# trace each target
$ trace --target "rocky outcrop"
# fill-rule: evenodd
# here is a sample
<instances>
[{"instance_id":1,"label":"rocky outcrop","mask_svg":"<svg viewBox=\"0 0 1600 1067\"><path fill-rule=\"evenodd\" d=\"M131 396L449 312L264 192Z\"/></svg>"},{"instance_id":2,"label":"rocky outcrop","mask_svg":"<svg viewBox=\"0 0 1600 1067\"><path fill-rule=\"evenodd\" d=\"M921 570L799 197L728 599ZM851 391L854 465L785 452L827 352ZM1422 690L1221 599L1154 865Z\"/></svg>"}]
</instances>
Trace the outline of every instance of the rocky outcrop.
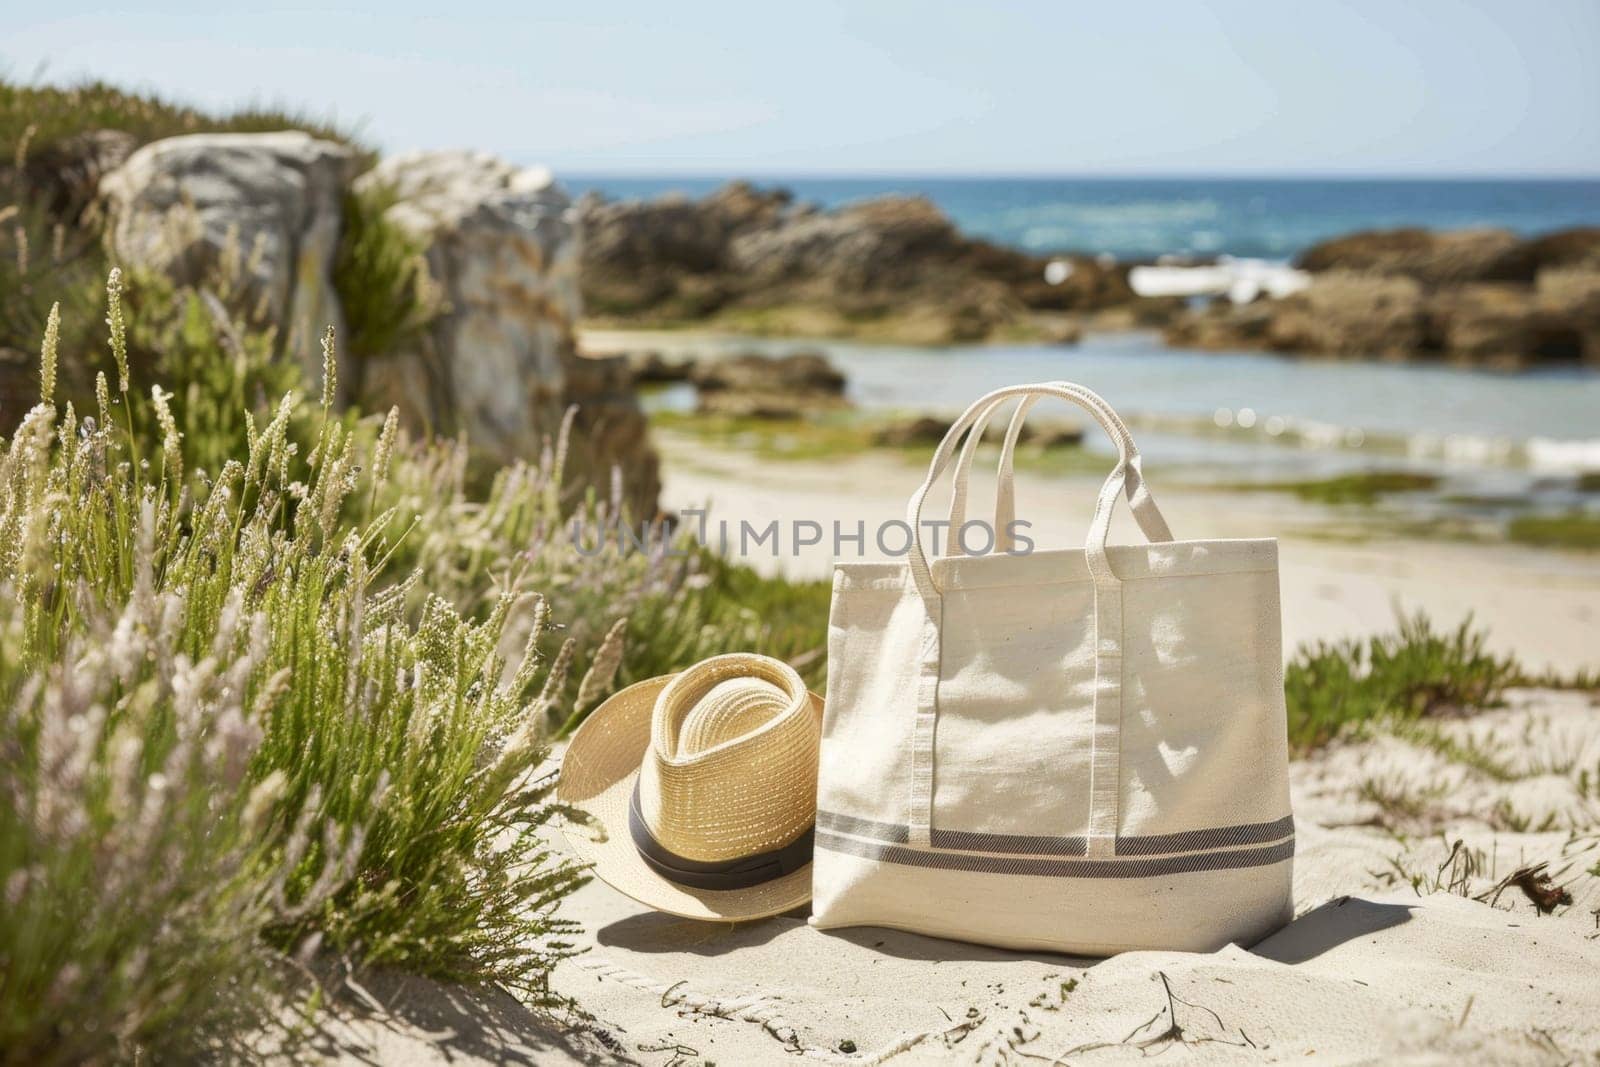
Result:
<instances>
[{"instance_id":1,"label":"rocky outcrop","mask_svg":"<svg viewBox=\"0 0 1600 1067\"><path fill-rule=\"evenodd\" d=\"M920 415L893 421L877 429L873 435L874 443L888 447L915 447L936 446L942 442L952 424L951 418L931 415ZM1024 424L1018 438L1019 443L1042 449L1076 447L1082 445L1085 435L1083 427L1064 422L1035 420Z\"/></svg>"},{"instance_id":2,"label":"rocky outcrop","mask_svg":"<svg viewBox=\"0 0 1600 1067\"><path fill-rule=\"evenodd\" d=\"M631 377L622 359L591 359L577 354L573 330L583 307L578 280L582 234L572 202L546 169L516 167L482 153L436 152L405 155L384 160L358 182L359 190L384 189L393 200L386 217L420 239L434 280L443 290L446 308L412 349L365 361L361 382L362 405L377 410L396 402L411 422L451 433L464 431L473 444L501 460L537 455L571 404L579 407L565 475L578 484L608 481L611 467L618 464L633 513L653 515L659 486L658 460L647 441L645 420L631 389Z\"/></svg>"},{"instance_id":3,"label":"rocky outcrop","mask_svg":"<svg viewBox=\"0 0 1600 1067\"><path fill-rule=\"evenodd\" d=\"M1343 271L1412 278L1425 285L1445 285L1478 282L1534 283L1540 272L1549 269L1600 269L1600 227L1579 227L1522 240L1504 229L1474 229L1455 231L1433 231L1417 228L1357 232L1314 245L1300 256L1295 265L1312 272Z\"/></svg>"},{"instance_id":4,"label":"rocky outcrop","mask_svg":"<svg viewBox=\"0 0 1600 1067\"><path fill-rule=\"evenodd\" d=\"M386 190L386 219L419 238L444 310L403 348L351 360L341 345L340 398L376 412L397 405L411 427L448 434L465 433L473 446L500 462L538 456L572 404L578 406L565 475L574 486L609 484L613 465L621 468L629 504L636 516L654 515L659 484L658 463L624 361L587 359L577 354L573 331L583 305L578 281L582 235L574 205L545 169L516 167L479 153L425 153L386 159L357 181L358 154L350 148L297 132L184 136L147 144L100 181L114 255L126 265L162 272L181 284L214 284L221 268L239 274L244 306L258 306L262 324L277 327L282 356L299 360L311 389L321 386L320 336L329 324L342 334L344 319L333 277L347 197L353 188Z\"/></svg>"},{"instance_id":5,"label":"rocky outcrop","mask_svg":"<svg viewBox=\"0 0 1600 1067\"><path fill-rule=\"evenodd\" d=\"M1459 363L1505 369L1519 369L1535 365L1584 362L1600 367L1600 271L1572 271L1553 269L1540 272L1534 286L1499 283L1479 283L1436 294L1429 312L1439 334L1437 347L1447 358Z\"/></svg>"},{"instance_id":6,"label":"rocky outcrop","mask_svg":"<svg viewBox=\"0 0 1600 1067\"><path fill-rule=\"evenodd\" d=\"M753 353L696 362L690 376L697 389L698 410L703 413L763 418L792 418L808 412L848 407L844 394L847 379L819 352L802 352L776 358Z\"/></svg>"},{"instance_id":7,"label":"rocky outcrop","mask_svg":"<svg viewBox=\"0 0 1600 1067\"><path fill-rule=\"evenodd\" d=\"M1180 320L1165 332L1169 344L1212 349L1253 348L1359 358L1405 358L1425 346L1428 324L1423 311L1421 286L1410 278L1374 276L1337 272L1320 277L1304 291L1277 301L1262 300L1239 306L1224 300L1213 301L1204 311Z\"/></svg>"},{"instance_id":8,"label":"rocky outcrop","mask_svg":"<svg viewBox=\"0 0 1600 1067\"><path fill-rule=\"evenodd\" d=\"M140 148L98 183L108 210L108 236L114 256L125 264L161 272L184 284L198 284L214 276L225 256L235 260L248 304L259 307L265 320L278 326L280 353L299 362L313 388L319 388L322 374L321 335L329 324L342 331L343 318L331 275L340 232L343 196L359 163L354 149L299 132L260 134L195 134L157 141ZM349 367L341 367L341 381L350 381Z\"/></svg>"},{"instance_id":9,"label":"rocky outcrop","mask_svg":"<svg viewBox=\"0 0 1600 1067\"><path fill-rule=\"evenodd\" d=\"M581 282L592 314L639 323L717 318L736 324L783 332L881 335L937 343L972 340L1010 333L1039 333L1041 314L1090 311L1137 301L1121 268L1087 257L1041 258L966 237L927 198L894 196L865 201L830 211L794 202L788 191L762 191L744 183L734 183L699 201L678 197L616 203L588 197L582 205L586 241Z\"/></svg>"},{"instance_id":10,"label":"rocky outcrop","mask_svg":"<svg viewBox=\"0 0 1600 1067\"><path fill-rule=\"evenodd\" d=\"M1488 280L1511 282L1537 283L1543 274L1554 271L1600 272L1600 227L1579 227L1550 233L1520 242L1497 260L1492 269Z\"/></svg>"},{"instance_id":11,"label":"rocky outcrop","mask_svg":"<svg viewBox=\"0 0 1600 1067\"><path fill-rule=\"evenodd\" d=\"M1419 228L1356 232L1314 245L1297 258L1296 267L1313 272L1339 271L1408 278L1427 285L1449 284L1485 280L1493 277L1495 265L1520 243L1516 236L1505 229L1483 229L1437 232Z\"/></svg>"},{"instance_id":12,"label":"rocky outcrop","mask_svg":"<svg viewBox=\"0 0 1600 1067\"><path fill-rule=\"evenodd\" d=\"M1211 349L1254 349L1345 358L1422 359L1501 369L1579 362L1600 366L1600 229L1579 229L1520 240L1500 230L1436 234L1411 229L1355 234L1313 247L1298 263L1315 272L1311 285L1295 295L1236 307L1220 300L1176 320L1164 333L1170 344Z\"/></svg>"}]
</instances>

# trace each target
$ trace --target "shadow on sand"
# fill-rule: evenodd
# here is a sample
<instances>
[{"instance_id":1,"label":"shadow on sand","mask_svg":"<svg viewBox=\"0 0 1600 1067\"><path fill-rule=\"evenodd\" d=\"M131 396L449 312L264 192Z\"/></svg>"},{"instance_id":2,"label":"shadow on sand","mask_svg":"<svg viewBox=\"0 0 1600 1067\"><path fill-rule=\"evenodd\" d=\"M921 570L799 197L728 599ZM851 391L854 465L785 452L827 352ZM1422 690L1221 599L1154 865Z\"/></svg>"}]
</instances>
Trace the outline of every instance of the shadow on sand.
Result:
<instances>
[{"instance_id":1,"label":"shadow on sand","mask_svg":"<svg viewBox=\"0 0 1600 1067\"><path fill-rule=\"evenodd\" d=\"M766 944L778 936L806 925L803 909L780 917L742 924L705 922L646 911L608 924L595 932L598 944L643 953L685 952L712 957ZM1306 962L1342 944L1408 922L1412 906L1382 903L1347 896L1328 901L1251 946L1254 955L1288 964ZM1021 952L941 939L877 926L828 931L821 935L899 959L944 962L1027 960L1086 968L1100 961L1096 958L1037 951Z\"/></svg>"},{"instance_id":2,"label":"shadow on sand","mask_svg":"<svg viewBox=\"0 0 1600 1067\"><path fill-rule=\"evenodd\" d=\"M1333 899L1307 913L1256 944L1250 949L1255 955L1287 964L1299 964L1317 957L1345 943L1398 926L1410 920L1413 906L1375 902L1348 896Z\"/></svg>"}]
</instances>

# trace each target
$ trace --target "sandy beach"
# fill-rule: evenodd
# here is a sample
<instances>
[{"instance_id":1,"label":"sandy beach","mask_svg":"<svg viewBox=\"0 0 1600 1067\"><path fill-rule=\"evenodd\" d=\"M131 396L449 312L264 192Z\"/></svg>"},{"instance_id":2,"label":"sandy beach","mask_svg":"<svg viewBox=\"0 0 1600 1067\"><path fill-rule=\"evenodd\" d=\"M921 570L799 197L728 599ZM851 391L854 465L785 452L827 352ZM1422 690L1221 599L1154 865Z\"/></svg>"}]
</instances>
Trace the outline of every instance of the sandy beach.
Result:
<instances>
[{"instance_id":1,"label":"sandy beach","mask_svg":"<svg viewBox=\"0 0 1600 1067\"><path fill-rule=\"evenodd\" d=\"M708 924L653 913L597 882L580 889L562 908L584 926L580 954L557 967L553 984L592 1016L563 1032L502 996L482 998L409 980L375 995L383 1012L335 1015L321 1039L327 1057L397 1063L608 1062L685 1065L786 1063L915 1064L1122 1063L1170 1053L1200 1062L1564 1063L1600 1054L1600 994L1589 979L1600 962L1600 716L1587 694L1524 689L1503 709L1439 723L1431 736L1382 731L1362 742L1336 743L1290 766L1298 835L1294 922L1261 942L1206 954L1139 952L1102 961L996 950L870 927L822 934L799 913L745 925ZM1326 514L1278 495L1162 491L1154 486L1179 537L1282 536L1285 644L1387 628L1395 602L1450 622L1470 610L1492 630L1497 647L1563 670L1593 663L1594 612L1600 608L1600 560L1505 546L1406 541L1332 542L1314 536ZM786 463L757 476L751 459L666 433L666 501L677 507L709 506L712 520L887 520L898 517L917 470L889 453L844 463ZM1093 479L1018 476L1019 513L1066 544L1086 522ZM750 560L762 569L809 577L827 573L828 550ZM1521 884L1540 889L1529 869L1548 875L1571 899L1544 914Z\"/></svg>"},{"instance_id":2,"label":"sandy beach","mask_svg":"<svg viewBox=\"0 0 1600 1067\"><path fill-rule=\"evenodd\" d=\"M317 1042L327 1059L408 1064L615 1062L688 1065L785 1063L914 1064L1123 1063L1167 1052L1199 1062L1448 1063L1461 1061L1535 1064L1586 1061L1600 1050L1600 995L1590 978L1600 964L1600 815L1594 782L1600 771L1600 718L1586 696L1526 690L1506 708L1442 727L1466 749L1504 755L1506 766L1470 765L1393 735L1333 747L1290 768L1298 834L1294 922L1254 946L1230 946L1211 954L1140 952L1101 961L995 950L872 927L822 934L797 914L734 927L655 914L596 882L569 898L563 911L584 924L583 953L556 968L554 987L582 1003L593 1018L562 1034L503 995L477 996L410 980L372 990L383 1012L335 1015ZM1513 880L1518 871L1540 865L1572 900L1545 915Z\"/></svg>"},{"instance_id":3,"label":"sandy beach","mask_svg":"<svg viewBox=\"0 0 1600 1067\"><path fill-rule=\"evenodd\" d=\"M651 4L342 11L18 9L0 43L0 1067L191 1063L712 1067L1137 1063L1600 1064L1600 123L1600 2L1205 4L925 4L819 3L802 9Z\"/></svg>"}]
</instances>

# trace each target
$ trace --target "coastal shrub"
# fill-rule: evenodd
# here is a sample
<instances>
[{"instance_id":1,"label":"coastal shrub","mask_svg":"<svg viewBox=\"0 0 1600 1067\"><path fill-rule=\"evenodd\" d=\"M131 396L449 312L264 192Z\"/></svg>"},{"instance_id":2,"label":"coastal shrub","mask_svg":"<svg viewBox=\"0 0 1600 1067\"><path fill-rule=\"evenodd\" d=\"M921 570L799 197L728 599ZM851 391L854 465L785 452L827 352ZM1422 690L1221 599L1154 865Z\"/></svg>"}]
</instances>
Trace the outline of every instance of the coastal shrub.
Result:
<instances>
[{"instance_id":1,"label":"coastal shrub","mask_svg":"<svg viewBox=\"0 0 1600 1067\"><path fill-rule=\"evenodd\" d=\"M331 950L354 965L391 964L445 979L506 984L536 1003L550 1003L547 970L567 949L568 926L553 910L582 875L546 849L534 830L552 815L548 781L531 778L546 751L543 725L565 692L571 652L547 662L537 651L551 625L549 607L525 585L507 579L472 616L389 569L401 527L393 511L351 521L377 495L394 457L395 430L331 418L332 377L316 412L286 396L263 427L246 417L236 456L205 478L189 469L169 393L152 386L146 423L129 382L127 326L113 299L111 378L101 377L92 415L52 404L58 354L46 343L41 400L0 450L0 832L0 1049L18 1062L72 1062L212 1047L243 1019L266 1012L265 981L287 958ZM614 650L578 688L587 695L605 691ZM297 417L315 424L309 451L289 439ZM520 642L507 642L511 617L527 618Z\"/></svg>"},{"instance_id":2,"label":"coastal shrub","mask_svg":"<svg viewBox=\"0 0 1600 1067\"><path fill-rule=\"evenodd\" d=\"M166 639L188 621L182 596L148 590L118 613L81 600L85 630L68 637L47 657L30 648L28 603L44 606L43 592L26 579L0 584L0 939L0 1064L67 1064L127 1057L140 1048L159 1061L217 1051L229 1034L262 1024L274 976L260 935L287 886L264 841L273 814L288 811L274 797L280 779L253 779L249 769L258 734L238 678L255 672L261 652L246 625L217 630L199 660Z\"/></svg>"},{"instance_id":3,"label":"coastal shrub","mask_svg":"<svg viewBox=\"0 0 1600 1067\"><path fill-rule=\"evenodd\" d=\"M403 518L406 532L387 568L420 573L419 586L446 597L465 613L486 611L498 588L521 583L544 591L552 616L565 622L564 631L545 635L543 651L554 655L565 638L573 640L569 695L577 696L577 681L603 653L606 635L623 619L622 655L615 672L619 685L681 670L706 657L732 650L759 651L791 662L810 684L821 687L825 671L826 620L831 586L825 581L797 582L763 577L698 546L689 530L641 529L624 511L620 486L604 499L593 493L566 505L562 480L570 418L536 461L516 461L497 472L484 494L473 493L469 449L461 442L411 441L402 430L397 437L394 468L370 506ZM574 727L592 707L585 702L555 715L560 703L551 705L552 726Z\"/></svg>"},{"instance_id":4,"label":"coastal shrub","mask_svg":"<svg viewBox=\"0 0 1600 1067\"><path fill-rule=\"evenodd\" d=\"M127 91L104 82L90 80L64 86L34 85L0 77L0 160L11 160L25 137L39 151L77 133L106 129L127 132L141 143L172 136L204 132L265 132L299 128L322 138L355 145L351 132L336 122L320 119L282 107L252 105L224 114L211 113L148 94Z\"/></svg>"},{"instance_id":5,"label":"coastal shrub","mask_svg":"<svg viewBox=\"0 0 1600 1067\"><path fill-rule=\"evenodd\" d=\"M1505 690L1526 677L1517 661L1487 651L1487 632L1474 626L1470 615L1454 631L1438 632L1424 613L1399 614L1396 630L1363 639L1314 642L1301 647L1285 668L1285 687L1290 745L1301 751L1326 743L1347 730L1387 718L1414 720L1447 712L1473 711L1500 705Z\"/></svg>"},{"instance_id":6,"label":"coastal shrub","mask_svg":"<svg viewBox=\"0 0 1600 1067\"><path fill-rule=\"evenodd\" d=\"M273 1023L306 958L392 966L448 980L501 983L534 1003L554 1003L545 979L572 934L555 906L583 875L544 847L538 828L553 815L547 779L533 779L551 729L573 726L618 683L676 670L715 652L752 648L788 658L820 687L828 585L762 578L694 546L685 533L642 549L614 535L600 553L577 552L568 522L625 524L620 491L571 500L561 481L570 419L537 459L501 469L486 491L474 491L467 443L409 438L394 411L381 420L334 413L332 373L319 401L263 397L297 373L271 363L269 342L224 299L225 284L181 292L114 276L101 306L112 348L82 406L62 396L60 310L51 316L38 377L41 401L0 449L0 796L0 1063L228 1054L234 1034ZM173 390L137 385L155 372L173 373Z\"/></svg>"}]
</instances>

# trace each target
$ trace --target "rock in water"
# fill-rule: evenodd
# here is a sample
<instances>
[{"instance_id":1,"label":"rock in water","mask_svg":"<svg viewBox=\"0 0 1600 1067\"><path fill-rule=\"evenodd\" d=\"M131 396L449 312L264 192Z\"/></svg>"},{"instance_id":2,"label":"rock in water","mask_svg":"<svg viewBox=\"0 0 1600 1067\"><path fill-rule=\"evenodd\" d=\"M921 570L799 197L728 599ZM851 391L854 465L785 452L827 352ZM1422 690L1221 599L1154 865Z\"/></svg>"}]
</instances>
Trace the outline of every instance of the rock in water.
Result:
<instances>
[{"instance_id":1,"label":"rock in water","mask_svg":"<svg viewBox=\"0 0 1600 1067\"><path fill-rule=\"evenodd\" d=\"M313 390L320 388L322 365L320 338L329 324L342 333L343 317L331 276L341 225L343 196L359 164L355 150L296 131L258 134L195 134L160 140L140 148L98 182L109 215L108 235L115 257L129 265L156 270L183 284L199 284L213 274L228 247L238 253L248 298L260 304L268 321L279 324L280 354L299 361ZM349 383L353 375L341 373L341 381Z\"/></svg>"},{"instance_id":2,"label":"rock in water","mask_svg":"<svg viewBox=\"0 0 1600 1067\"><path fill-rule=\"evenodd\" d=\"M671 195L654 200L610 202L590 196L581 205L586 230L582 283L592 314L639 323L697 321L721 314L762 324L764 331L829 336L844 333L922 343L968 342L1019 330L1036 336L1039 313L1084 312L1136 302L1123 269L1083 256L1042 258L966 236L930 200L913 196L886 196L827 210L795 202L789 193L733 183L698 201Z\"/></svg>"},{"instance_id":3,"label":"rock in water","mask_svg":"<svg viewBox=\"0 0 1600 1067\"><path fill-rule=\"evenodd\" d=\"M481 152L423 152L387 158L357 182L358 191L386 187L394 196L386 217L423 240L430 272L443 291L447 307L415 349L368 361L363 377L363 406L377 411L395 402L413 424L467 434L470 443L503 461L537 456L546 438L555 434L568 404L580 406L565 475L575 484L607 483L612 465L620 466L630 508L636 517L654 515L659 484L658 463L623 360L581 357L575 347L574 328L583 308L578 283L582 231L573 202L545 168L520 168Z\"/></svg>"},{"instance_id":4,"label":"rock in water","mask_svg":"<svg viewBox=\"0 0 1600 1067\"><path fill-rule=\"evenodd\" d=\"M1494 276L1496 265L1519 245L1517 237L1505 229L1475 229L1436 232L1418 227L1389 230L1362 231L1324 241L1304 251L1295 265L1310 272L1341 271L1410 278L1424 284L1447 284L1483 280Z\"/></svg>"},{"instance_id":5,"label":"rock in water","mask_svg":"<svg viewBox=\"0 0 1600 1067\"><path fill-rule=\"evenodd\" d=\"M845 376L820 352L806 351L774 358L755 353L697 362L690 375L697 389L698 409L702 413L764 418L792 418L808 412L848 407Z\"/></svg>"}]
</instances>

